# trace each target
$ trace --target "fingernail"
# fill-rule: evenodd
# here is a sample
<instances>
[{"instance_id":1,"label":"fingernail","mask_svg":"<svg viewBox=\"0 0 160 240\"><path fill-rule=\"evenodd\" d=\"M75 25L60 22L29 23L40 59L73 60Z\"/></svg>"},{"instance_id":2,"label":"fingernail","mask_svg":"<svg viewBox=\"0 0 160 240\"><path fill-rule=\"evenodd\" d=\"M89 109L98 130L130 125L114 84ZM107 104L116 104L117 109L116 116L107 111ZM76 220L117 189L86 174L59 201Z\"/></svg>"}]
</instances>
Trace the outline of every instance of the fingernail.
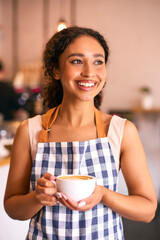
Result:
<instances>
[{"instance_id":1,"label":"fingernail","mask_svg":"<svg viewBox=\"0 0 160 240\"><path fill-rule=\"evenodd\" d=\"M62 194L58 192L57 195L58 199L61 198L62 198Z\"/></svg>"},{"instance_id":2,"label":"fingernail","mask_svg":"<svg viewBox=\"0 0 160 240\"><path fill-rule=\"evenodd\" d=\"M63 194L64 199L67 200L67 197Z\"/></svg>"},{"instance_id":3,"label":"fingernail","mask_svg":"<svg viewBox=\"0 0 160 240\"><path fill-rule=\"evenodd\" d=\"M60 198L58 194L55 195L58 200Z\"/></svg>"},{"instance_id":4,"label":"fingernail","mask_svg":"<svg viewBox=\"0 0 160 240\"><path fill-rule=\"evenodd\" d=\"M52 175L50 178L51 182L53 180L55 180L55 176Z\"/></svg>"},{"instance_id":5,"label":"fingernail","mask_svg":"<svg viewBox=\"0 0 160 240\"><path fill-rule=\"evenodd\" d=\"M79 203L78 206L78 207L82 207L85 206L86 203L83 201Z\"/></svg>"}]
</instances>

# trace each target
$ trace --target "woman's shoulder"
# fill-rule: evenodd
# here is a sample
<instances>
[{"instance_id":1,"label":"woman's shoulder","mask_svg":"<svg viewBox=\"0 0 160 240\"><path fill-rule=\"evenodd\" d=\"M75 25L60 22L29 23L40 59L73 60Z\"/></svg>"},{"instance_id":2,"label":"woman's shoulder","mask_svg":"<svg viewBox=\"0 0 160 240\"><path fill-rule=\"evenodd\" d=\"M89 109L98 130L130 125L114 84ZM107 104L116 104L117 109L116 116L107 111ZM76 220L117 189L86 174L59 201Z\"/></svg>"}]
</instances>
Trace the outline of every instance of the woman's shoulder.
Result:
<instances>
[{"instance_id":1,"label":"woman's shoulder","mask_svg":"<svg viewBox=\"0 0 160 240\"><path fill-rule=\"evenodd\" d=\"M112 118L112 115L102 112L101 111L102 120L105 126L109 125L110 122Z\"/></svg>"},{"instance_id":2,"label":"woman's shoulder","mask_svg":"<svg viewBox=\"0 0 160 240\"><path fill-rule=\"evenodd\" d=\"M112 125L116 126L117 125L119 127L124 126L126 121L127 121L126 119L116 115L112 115L107 113L101 112L102 120L104 124L105 127L108 128L109 128L109 127L111 124L112 122Z\"/></svg>"},{"instance_id":3,"label":"woman's shoulder","mask_svg":"<svg viewBox=\"0 0 160 240\"><path fill-rule=\"evenodd\" d=\"M111 119L116 125L117 123L120 127L121 123L123 125L127 125L127 127L132 128L136 127L135 126L131 121L127 120L127 119L117 115L112 115L107 113L101 112L102 119L105 125L109 125L111 123Z\"/></svg>"},{"instance_id":4,"label":"woman's shoulder","mask_svg":"<svg viewBox=\"0 0 160 240\"><path fill-rule=\"evenodd\" d=\"M17 133L22 132L27 132L28 130L28 119L26 119L22 121L19 125L17 129Z\"/></svg>"},{"instance_id":5,"label":"woman's shoulder","mask_svg":"<svg viewBox=\"0 0 160 240\"><path fill-rule=\"evenodd\" d=\"M28 120L26 119L27 120L22 121L19 125L17 129L16 133L14 137L13 149L18 148L19 148L20 145L23 149L24 147L25 146L29 146L29 141L28 126Z\"/></svg>"},{"instance_id":6,"label":"woman's shoulder","mask_svg":"<svg viewBox=\"0 0 160 240\"><path fill-rule=\"evenodd\" d=\"M126 120L124 128L123 138L122 141L122 145L121 150L124 151L122 150L126 149L132 145L133 146L135 142L141 144L141 140L140 139L138 130L135 124L132 122L128 120Z\"/></svg>"},{"instance_id":7,"label":"woman's shoulder","mask_svg":"<svg viewBox=\"0 0 160 240\"><path fill-rule=\"evenodd\" d=\"M128 138L127 137L127 136L130 137L134 137L135 135L139 135L138 132L138 130L135 124L132 122L128 120L126 120L125 124L124 133L124 137Z\"/></svg>"},{"instance_id":8,"label":"woman's shoulder","mask_svg":"<svg viewBox=\"0 0 160 240\"><path fill-rule=\"evenodd\" d=\"M42 125L42 119L44 115L37 115L33 117L28 119L28 125L33 125L31 126L36 128Z\"/></svg>"},{"instance_id":9,"label":"woman's shoulder","mask_svg":"<svg viewBox=\"0 0 160 240\"><path fill-rule=\"evenodd\" d=\"M38 115L34 116L34 117L23 120L19 125L17 129L17 134L23 133L24 134L28 134L28 131L31 126L33 127L31 128L38 128L36 127L40 128L41 126L41 121L42 117L41 115Z\"/></svg>"},{"instance_id":10,"label":"woman's shoulder","mask_svg":"<svg viewBox=\"0 0 160 240\"><path fill-rule=\"evenodd\" d=\"M117 115L113 115L102 112L101 113L102 119L107 133L110 127L110 130L118 132L124 137L122 138L126 140L127 136L133 137L138 134L138 131L134 123L130 121L125 118L121 117Z\"/></svg>"}]
</instances>

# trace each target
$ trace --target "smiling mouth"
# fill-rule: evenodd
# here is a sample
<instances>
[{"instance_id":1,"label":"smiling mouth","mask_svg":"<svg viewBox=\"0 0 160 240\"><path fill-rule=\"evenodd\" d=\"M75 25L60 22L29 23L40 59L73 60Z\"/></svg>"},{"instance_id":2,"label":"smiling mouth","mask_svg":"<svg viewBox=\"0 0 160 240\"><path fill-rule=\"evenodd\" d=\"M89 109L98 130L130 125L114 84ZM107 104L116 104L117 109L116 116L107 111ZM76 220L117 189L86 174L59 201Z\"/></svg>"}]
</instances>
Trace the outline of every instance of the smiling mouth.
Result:
<instances>
[{"instance_id":1,"label":"smiling mouth","mask_svg":"<svg viewBox=\"0 0 160 240\"><path fill-rule=\"evenodd\" d=\"M91 87L94 86L94 83L87 83L81 82L77 82L79 86Z\"/></svg>"},{"instance_id":2,"label":"smiling mouth","mask_svg":"<svg viewBox=\"0 0 160 240\"><path fill-rule=\"evenodd\" d=\"M91 89L98 83L91 81L76 81L77 86L81 89L84 90L84 89L87 90Z\"/></svg>"}]
</instances>

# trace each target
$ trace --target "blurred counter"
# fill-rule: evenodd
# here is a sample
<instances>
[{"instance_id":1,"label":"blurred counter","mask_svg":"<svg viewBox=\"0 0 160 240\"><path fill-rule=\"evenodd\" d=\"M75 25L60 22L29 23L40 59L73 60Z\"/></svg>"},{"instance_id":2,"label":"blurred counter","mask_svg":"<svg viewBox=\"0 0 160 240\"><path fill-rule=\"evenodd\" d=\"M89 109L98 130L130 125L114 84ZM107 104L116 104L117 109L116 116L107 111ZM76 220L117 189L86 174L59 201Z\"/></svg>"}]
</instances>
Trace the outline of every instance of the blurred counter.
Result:
<instances>
[{"instance_id":1,"label":"blurred counter","mask_svg":"<svg viewBox=\"0 0 160 240\"><path fill-rule=\"evenodd\" d=\"M7 164L9 164L10 160L10 153L12 148L14 137L16 133L16 131L20 123L19 121L4 121L0 123L0 166Z\"/></svg>"},{"instance_id":2,"label":"blurred counter","mask_svg":"<svg viewBox=\"0 0 160 240\"><path fill-rule=\"evenodd\" d=\"M6 157L0 158L0 167L6 165L8 165L10 162L10 156Z\"/></svg>"}]
</instances>

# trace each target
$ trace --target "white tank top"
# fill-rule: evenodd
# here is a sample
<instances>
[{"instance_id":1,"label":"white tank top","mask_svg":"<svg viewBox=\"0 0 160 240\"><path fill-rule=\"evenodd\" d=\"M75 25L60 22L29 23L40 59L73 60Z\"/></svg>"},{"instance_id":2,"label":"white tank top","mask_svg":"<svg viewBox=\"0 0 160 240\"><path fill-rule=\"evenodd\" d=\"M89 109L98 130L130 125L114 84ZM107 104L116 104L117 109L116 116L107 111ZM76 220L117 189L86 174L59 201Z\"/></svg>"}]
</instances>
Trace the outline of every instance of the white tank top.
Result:
<instances>
[{"instance_id":1,"label":"white tank top","mask_svg":"<svg viewBox=\"0 0 160 240\"><path fill-rule=\"evenodd\" d=\"M114 115L111 119L107 136L109 140L114 158L116 163L117 170L119 173L120 165L120 152L122 139L123 137L124 127L126 119L124 119L118 116ZM30 145L32 161L34 161L37 150L38 138L39 133L42 129L42 122L41 115L37 115L37 116L28 119L29 133Z\"/></svg>"}]
</instances>

